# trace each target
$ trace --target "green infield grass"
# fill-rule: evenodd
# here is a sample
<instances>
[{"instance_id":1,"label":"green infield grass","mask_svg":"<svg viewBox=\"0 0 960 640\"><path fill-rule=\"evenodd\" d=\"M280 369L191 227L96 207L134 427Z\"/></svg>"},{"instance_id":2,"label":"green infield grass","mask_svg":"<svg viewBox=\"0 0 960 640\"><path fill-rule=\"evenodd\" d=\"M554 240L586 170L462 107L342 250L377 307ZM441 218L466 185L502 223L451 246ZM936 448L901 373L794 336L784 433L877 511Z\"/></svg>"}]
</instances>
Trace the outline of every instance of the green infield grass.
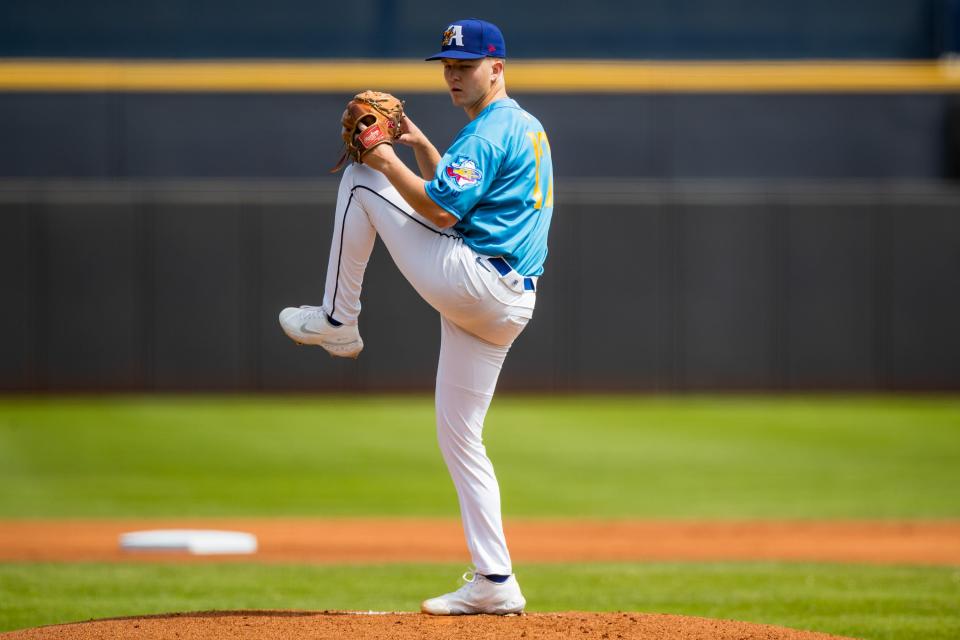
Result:
<instances>
[{"instance_id":1,"label":"green infield grass","mask_svg":"<svg viewBox=\"0 0 960 640\"><path fill-rule=\"evenodd\" d=\"M769 563L722 563L698 564L656 563L646 564L536 565L517 568L531 611L603 610L670 613L752 621L872 639L917 638L941 640L960 638L960 569ZM306 566L239 564L188 565L102 564L7 564L0 564L0 629L4 630L94 618L180 611L281 608L286 609L417 610L421 599L457 587L456 577L464 568L456 565Z\"/></svg>"},{"instance_id":2,"label":"green infield grass","mask_svg":"<svg viewBox=\"0 0 960 640\"><path fill-rule=\"evenodd\" d=\"M954 518L960 516L960 397L758 397L508 396L496 398L488 417L485 438L500 479L506 516L733 518ZM0 518L50 517L356 515L457 516L455 495L435 443L432 399L426 395L334 397L0 397Z\"/></svg>"}]
</instances>

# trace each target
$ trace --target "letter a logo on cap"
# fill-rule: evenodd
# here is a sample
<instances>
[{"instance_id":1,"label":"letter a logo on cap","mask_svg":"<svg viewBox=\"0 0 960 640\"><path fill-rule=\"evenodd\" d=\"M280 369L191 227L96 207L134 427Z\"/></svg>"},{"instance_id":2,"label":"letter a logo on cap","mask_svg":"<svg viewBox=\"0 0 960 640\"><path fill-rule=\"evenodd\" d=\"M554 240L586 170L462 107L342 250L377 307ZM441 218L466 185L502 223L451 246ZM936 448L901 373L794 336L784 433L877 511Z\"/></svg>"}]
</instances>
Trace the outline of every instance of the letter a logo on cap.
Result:
<instances>
[{"instance_id":1,"label":"letter a logo on cap","mask_svg":"<svg viewBox=\"0 0 960 640\"><path fill-rule=\"evenodd\" d=\"M506 58L506 51L502 34L496 25L477 19L467 18L451 24L442 32L441 49L438 53L424 59L429 60L451 59L462 60L478 59L490 56L501 58Z\"/></svg>"},{"instance_id":2,"label":"letter a logo on cap","mask_svg":"<svg viewBox=\"0 0 960 640\"><path fill-rule=\"evenodd\" d=\"M452 42L457 46L462 47L464 46L462 29L462 25L450 25L446 31L443 34L442 46L449 46Z\"/></svg>"}]
</instances>

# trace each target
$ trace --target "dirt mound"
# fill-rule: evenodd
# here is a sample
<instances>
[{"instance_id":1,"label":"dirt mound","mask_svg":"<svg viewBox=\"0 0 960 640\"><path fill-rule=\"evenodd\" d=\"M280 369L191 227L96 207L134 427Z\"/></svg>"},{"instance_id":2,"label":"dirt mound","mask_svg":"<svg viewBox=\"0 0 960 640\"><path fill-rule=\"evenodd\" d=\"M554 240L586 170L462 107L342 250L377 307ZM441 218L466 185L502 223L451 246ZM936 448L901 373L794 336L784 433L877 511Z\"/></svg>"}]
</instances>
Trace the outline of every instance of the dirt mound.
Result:
<instances>
[{"instance_id":1,"label":"dirt mound","mask_svg":"<svg viewBox=\"0 0 960 640\"><path fill-rule=\"evenodd\" d=\"M439 639L461 640L465 638L499 640L518 639L587 638L653 640L669 639L704 640L837 640L839 636L733 621L660 614L564 612L501 617L495 616L435 617L413 613L275 611L217 611L100 620L35 628L0 634L3 640L90 640L96 638L136 638L140 640L191 640L210 639L291 640L295 638L373 640Z\"/></svg>"}]
</instances>

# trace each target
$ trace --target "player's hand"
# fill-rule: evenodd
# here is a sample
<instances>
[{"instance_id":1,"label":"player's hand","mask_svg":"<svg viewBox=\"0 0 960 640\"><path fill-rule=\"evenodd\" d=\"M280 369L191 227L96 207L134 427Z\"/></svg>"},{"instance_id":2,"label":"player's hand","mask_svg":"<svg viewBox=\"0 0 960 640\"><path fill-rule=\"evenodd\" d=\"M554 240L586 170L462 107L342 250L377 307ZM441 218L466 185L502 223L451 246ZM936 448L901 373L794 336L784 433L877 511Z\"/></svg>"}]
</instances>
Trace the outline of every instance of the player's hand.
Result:
<instances>
[{"instance_id":1,"label":"player's hand","mask_svg":"<svg viewBox=\"0 0 960 640\"><path fill-rule=\"evenodd\" d=\"M398 142L407 146L414 147L423 146L430 143L425 135L408 116L404 116L400 126L401 134L397 139Z\"/></svg>"}]
</instances>

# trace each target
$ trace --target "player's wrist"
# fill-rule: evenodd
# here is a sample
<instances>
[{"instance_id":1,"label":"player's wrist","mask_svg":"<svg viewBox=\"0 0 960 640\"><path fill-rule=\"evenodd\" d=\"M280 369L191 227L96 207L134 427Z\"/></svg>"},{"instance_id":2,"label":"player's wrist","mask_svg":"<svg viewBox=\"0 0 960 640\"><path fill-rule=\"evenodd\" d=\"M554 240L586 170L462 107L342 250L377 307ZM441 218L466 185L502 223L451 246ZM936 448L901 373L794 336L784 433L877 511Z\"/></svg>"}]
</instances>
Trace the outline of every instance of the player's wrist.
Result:
<instances>
[{"instance_id":1,"label":"player's wrist","mask_svg":"<svg viewBox=\"0 0 960 640\"><path fill-rule=\"evenodd\" d=\"M428 139L422 134L406 141L409 146L416 152L424 153L429 151L432 147L432 145Z\"/></svg>"},{"instance_id":2,"label":"player's wrist","mask_svg":"<svg viewBox=\"0 0 960 640\"><path fill-rule=\"evenodd\" d=\"M398 159L395 151L390 144L380 144L367 152L362 158L362 162L371 168L385 173L389 164L393 161Z\"/></svg>"},{"instance_id":3,"label":"player's wrist","mask_svg":"<svg viewBox=\"0 0 960 640\"><path fill-rule=\"evenodd\" d=\"M388 145L382 145L383 149L376 159L376 166L373 167L388 176L395 175L405 165L396 154L392 147Z\"/></svg>"}]
</instances>

